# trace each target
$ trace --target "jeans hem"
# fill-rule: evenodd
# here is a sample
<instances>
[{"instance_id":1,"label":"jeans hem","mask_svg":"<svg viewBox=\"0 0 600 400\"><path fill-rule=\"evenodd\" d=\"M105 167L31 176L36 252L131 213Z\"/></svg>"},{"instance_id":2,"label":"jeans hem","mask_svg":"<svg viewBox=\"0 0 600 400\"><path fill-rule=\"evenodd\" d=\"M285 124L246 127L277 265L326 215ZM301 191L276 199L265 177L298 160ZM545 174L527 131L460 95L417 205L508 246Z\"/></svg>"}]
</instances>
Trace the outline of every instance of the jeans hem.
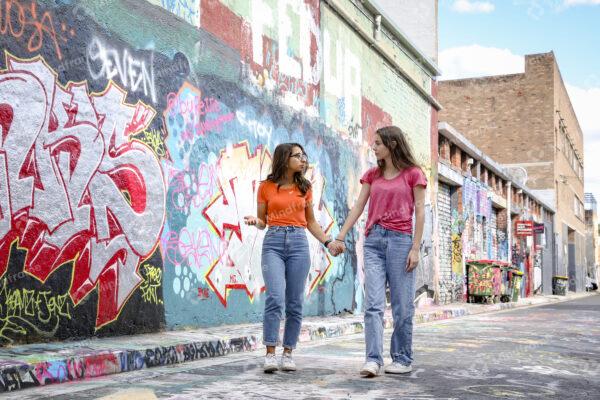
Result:
<instances>
[{"instance_id":1,"label":"jeans hem","mask_svg":"<svg viewBox=\"0 0 600 400\"><path fill-rule=\"evenodd\" d=\"M380 360L373 358L366 358L366 362L374 362L380 366L383 366L383 362L380 361Z\"/></svg>"},{"instance_id":2,"label":"jeans hem","mask_svg":"<svg viewBox=\"0 0 600 400\"><path fill-rule=\"evenodd\" d=\"M263 340L263 345L267 346L278 347L276 346L280 343L277 341L267 341Z\"/></svg>"},{"instance_id":3,"label":"jeans hem","mask_svg":"<svg viewBox=\"0 0 600 400\"><path fill-rule=\"evenodd\" d=\"M401 355L392 355L391 357L393 362L396 363L400 364L404 366L410 366L412 363L412 361L406 361L405 356Z\"/></svg>"}]
</instances>

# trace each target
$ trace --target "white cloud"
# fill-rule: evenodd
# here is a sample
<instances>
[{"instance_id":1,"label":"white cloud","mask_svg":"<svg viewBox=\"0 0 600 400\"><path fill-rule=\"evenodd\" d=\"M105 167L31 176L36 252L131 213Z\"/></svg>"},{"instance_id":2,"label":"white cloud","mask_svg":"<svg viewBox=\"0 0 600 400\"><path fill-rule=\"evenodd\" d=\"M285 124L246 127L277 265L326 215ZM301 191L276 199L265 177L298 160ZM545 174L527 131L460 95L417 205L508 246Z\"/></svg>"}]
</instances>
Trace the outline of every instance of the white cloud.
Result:
<instances>
[{"instance_id":1,"label":"white cloud","mask_svg":"<svg viewBox=\"0 0 600 400\"><path fill-rule=\"evenodd\" d=\"M524 56L513 54L510 50L476 45L472 45L447 49L440 52L439 59L439 64L443 74L441 79L455 79L484 76L519 73L524 72ZM600 200L600 152L600 121L598 117L600 102L600 79L592 75L588 80L587 88L578 87L566 83L567 91L584 135L585 191L593 193L596 199Z\"/></svg>"},{"instance_id":2,"label":"white cloud","mask_svg":"<svg viewBox=\"0 0 600 400\"><path fill-rule=\"evenodd\" d=\"M566 83L567 90L582 130L584 134L584 157L585 191L593 193L597 199L600 199L600 157L597 156L600 154L600 121L597 117L600 103L600 87L594 87L585 89L571 85Z\"/></svg>"},{"instance_id":3,"label":"white cloud","mask_svg":"<svg viewBox=\"0 0 600 400\"><path fill-rule=\"evenodd\" d=\"M565 83L566 87L573 106L577 115L580 124L583 131L594 131L600 133L600 119L598 118L598 114L600 103L600 87L594 87L587 89L585 89Z\"/></svg>"},{"instance_id":4,"label":"white cloud","mask_svg":"<svg viewBox=\"0 0 600 400\"><path fill-rule=\"evenodd\" d=\"M600 0L564 0L564 6L568 7L572 6L583 5L600 5Z\"/></svg>"},{"instance_id":5,"label":"white cloud","mask_svg":"<svg viewBox=\"0 0 600 400\"><path fill-rule=\"evenodd\" d=\"M513 4L518 7L526 7L528 15L535 20L539 20L548 12L561 13L572 7L583 6L589 6L600 5L600 0L513 0Z\"/></svg>"},{"instance_id":6,"label":"white cloud","mask_svg":"<svg viewBox=\"0 0 600 400\"><path fill-rule=\"evenodd\" d=\"M442 71L441 79L457 79L471 77L520 73L524 73L524 57L519 55L513 54L510 50L491 47L486 47L478 45L465 46L452 48L441 51L439 55L439 64Z\"/></svg>"},{"instance_id":7,"label":"white cloud","mask_svg":"<svg viewBox=\"0 0 600 400\"><path fill-rule=\"evenodd\" d=\"M489 13L495 10L495 5L487 1L482 1L460 0L456 0L452 5L452 9L458 12L463 13Z\"/></svg>"}]
</instances>

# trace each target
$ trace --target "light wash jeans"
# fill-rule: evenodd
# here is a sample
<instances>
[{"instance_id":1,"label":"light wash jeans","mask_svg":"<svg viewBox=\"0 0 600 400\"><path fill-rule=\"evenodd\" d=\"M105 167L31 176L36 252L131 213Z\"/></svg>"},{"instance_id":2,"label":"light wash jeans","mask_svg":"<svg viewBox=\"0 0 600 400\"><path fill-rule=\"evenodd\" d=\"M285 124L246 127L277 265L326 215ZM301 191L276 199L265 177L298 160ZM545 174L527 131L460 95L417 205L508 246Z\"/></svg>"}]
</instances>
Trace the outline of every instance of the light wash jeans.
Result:
<instances>
[{"instance_id":1,"label":"light wash jeans","mask_svg":"<svg viewBox=\"0 0 600 400\"><path fill-rule=\"evenodd\" d=\"M380 365L384 364L382 355L383 351L383 316L386 305L385 301L386 283L389 284L394 328L392 333L390 354L393 361L405 365L409 365L413 362L412 351L412 337L413 327L415 284L415 270L406 273L407 258L412 245L412 236L408 234L385 229L376 224L370 231L365 241L364 248L365 282L365 326L366 360L375 362Z\"/></svg>"},{"instance_id":2,"label":"light wash jeans","mask_svg":"<svg viewBox=\"0 0 600 400\"><path fill-rule=\"evenodd\" d=\"M265 236L262 249L262 270L264 281L266 285L266 296L263 323L263 343L267 346L274 346L278 345L280 321L283 315L284 305L286 314L283 342L284 348L295 349L301 329L303 303L306 279L310 268L310 253L305 229L301 227L287 226L274 226L269 228Z\"/></svg>"}]
</instances>

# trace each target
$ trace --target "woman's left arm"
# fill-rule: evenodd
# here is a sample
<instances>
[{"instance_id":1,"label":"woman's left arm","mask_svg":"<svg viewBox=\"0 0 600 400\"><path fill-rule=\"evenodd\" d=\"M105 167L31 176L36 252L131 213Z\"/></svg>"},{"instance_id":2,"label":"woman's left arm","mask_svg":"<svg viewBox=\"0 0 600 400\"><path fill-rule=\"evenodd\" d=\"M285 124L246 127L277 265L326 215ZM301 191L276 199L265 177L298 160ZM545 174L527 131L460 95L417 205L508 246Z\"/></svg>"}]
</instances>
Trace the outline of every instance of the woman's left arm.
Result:
<instances>
[{"instance_id":1,"label":"woman's left arm","mask_svg":"<svg viewBox=\"0 0 600 400\"><path fill-rule=\"evenodd\" d=\"M425 213L424 206L426 190L424 186L420 185L416 185L413 189L413 191L415 202L415 230L413 234L413 244L409 253L407 262L406 271L409 272L418 267L420 247L424 228Z\"/></svg>"},{"instance_id":2,"label":"woman's left arm","mask_svg":"<svg viewBox=\"0 0 600 400\"><path fill-rule=\"evenodd\" d=\"M309 231L319 242L324 243L328 238L315 218L312 203L308 203L305 211L305 215L307 223L307 228Z\"/></svg>"},{"instance_id":3,"label":"woman's left arm","mask_svg":"<svg viewBox=\"0 0 600 400\"><path fill-rule=\"evenodd\" d=\"M317 221L314 215L313 207L312 202L307 204L305 211L305 215L307 223L307 228L312 235L320 242L324 244L329 238L323 231L321 227ZM332 246L334 246L334 242L330 241L327 246L328 250L332 251Z\"/></svg>"}]
</instances>

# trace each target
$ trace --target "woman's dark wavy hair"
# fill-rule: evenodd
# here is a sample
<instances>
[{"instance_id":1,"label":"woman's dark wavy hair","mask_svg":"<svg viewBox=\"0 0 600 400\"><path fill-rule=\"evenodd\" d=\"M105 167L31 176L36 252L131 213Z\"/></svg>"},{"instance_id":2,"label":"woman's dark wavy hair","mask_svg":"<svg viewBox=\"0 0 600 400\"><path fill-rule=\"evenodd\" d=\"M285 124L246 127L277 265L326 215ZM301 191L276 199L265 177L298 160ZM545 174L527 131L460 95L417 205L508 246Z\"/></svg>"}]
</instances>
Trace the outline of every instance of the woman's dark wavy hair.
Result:
<instances>
[{"instance_id":1,"label":"woman's dark wavy hair","mask_svg":"<svg viewBox=\"0 0 600 400\"><path fill-rule=\"evenodd\" d=\"M283 143L278 145L275 149L272 162L271 173L267 176L266 180L278 184L278 190L281 185L279 182L284 177L288 167L288 162L294 147L301 149L302 153L306 154L303 146L297 143ZM307 167L304 171L295 173L293 179L303 196L311 189L311 183L308 179L304 177Z\"/></svg>"},{"instance_id":2,"label":"woman's dark wavy hair","mask_svg":"<svg viewBox=\"0 0 600 400\"><path fill-rule=\"evenodd\" d=\"M396 169L401 170L406 168L415 167L421 168L413 154L410 146L403 131L399 128L395 126L387 126L381 128L376 131L376 134L379 135L384 146L390 151L392 163ZM385 167L385 160L379 160L377 161L381 174L383 174Z\"/></svg>"}]
</instances>

